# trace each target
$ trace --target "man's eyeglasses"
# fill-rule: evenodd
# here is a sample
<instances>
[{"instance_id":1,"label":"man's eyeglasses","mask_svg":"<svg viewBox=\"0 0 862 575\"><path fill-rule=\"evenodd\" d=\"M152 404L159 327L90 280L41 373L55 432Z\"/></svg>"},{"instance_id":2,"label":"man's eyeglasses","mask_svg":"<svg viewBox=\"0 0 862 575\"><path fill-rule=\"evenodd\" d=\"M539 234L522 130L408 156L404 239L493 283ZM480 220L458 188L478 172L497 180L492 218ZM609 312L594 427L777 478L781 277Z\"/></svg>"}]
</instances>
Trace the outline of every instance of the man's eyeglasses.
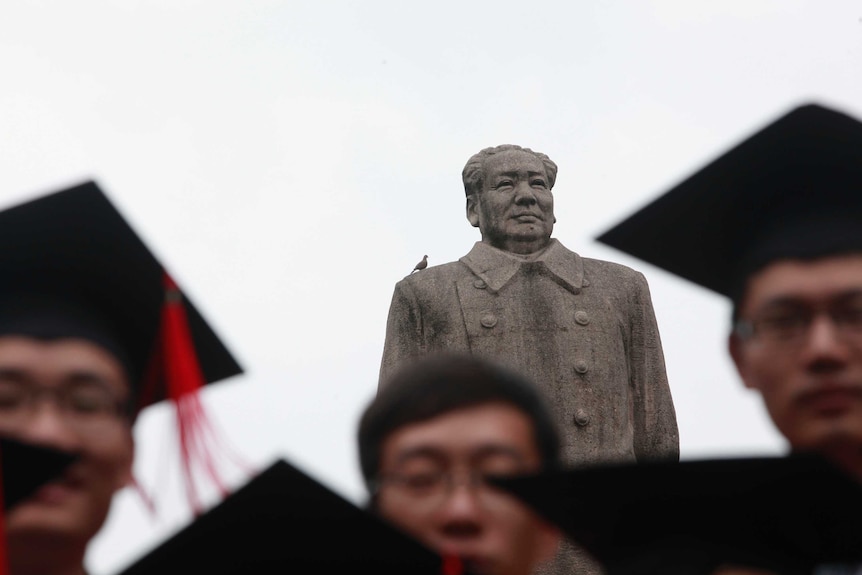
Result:
<instances>
[{"instance_id":1,"label":"man's eyeglasses","mask_svg":"<svg viewBox=\"0 0 862 575\"><path fill-rule=\"evenodd\" d=\"M801 344L809 333L812 325L817 318L823 315L829 318L837 334L847 341L862 344L862 296L857 296L850 300L834 302L819 306L812 306L803 304L779 306L775 309L769 310L750 320L738 320L734 327L735 334L744 340L757 339L765 343L783 347L790 347Z\"/></svg>"},{"instance_id":2,"label":"man's eyeglasses","mask_svg":"<svg viewBox=\"0 0 862 575\"><path fill-rule=\"evenodd\" d=\"M96 432L105 425L124 420L128 415L128 401L119 398L116 393L107 386L96 381L75 382L55 387L45 387L14 379L4 379L0 375L0 421L4 426L24 423L33 413L40 401L51 400L66 423L77 430L84 432Z\"/></svg>"},{"instance_id":3,"label":"man's eyeglasses","mask_svg":"<svg viewBox=\"0 0 862 575\"><path fill-rule=\"evenodd\" d=\"M487 481L491 474L475 470L462 474L457 474L447 470L416 473L390 473L381 475L374 486L374 490L379 493L382 488L394 489L402 496L411 500L414 504L430 507L436 507L442 504L454 491L459 486L464 486L472 490L483 503L488 503L506 495L499 491ZM493 476L503 475L495 473ZM512 475L518 472L505 474Z\"/></svg>"}]
</instances>

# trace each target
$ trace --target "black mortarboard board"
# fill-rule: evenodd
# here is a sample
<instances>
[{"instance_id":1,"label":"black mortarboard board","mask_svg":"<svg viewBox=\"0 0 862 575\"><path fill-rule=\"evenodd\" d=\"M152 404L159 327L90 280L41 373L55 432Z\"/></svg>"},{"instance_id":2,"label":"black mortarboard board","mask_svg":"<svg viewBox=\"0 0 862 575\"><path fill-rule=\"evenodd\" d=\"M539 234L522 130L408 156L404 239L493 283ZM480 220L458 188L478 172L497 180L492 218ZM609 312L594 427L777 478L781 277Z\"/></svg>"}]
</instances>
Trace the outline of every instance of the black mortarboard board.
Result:
<instances>
[{"instance_id":1,"label":"black mortarboard board","mask_svg":"<svg viewBox=\"0 0 862 575\"><path fill-rule=\"evenodd\" d=\"M743 281L752 272L772 261L785 258L804 259L862 250L862 123L840 112L811 104L795 109L742 142L597 238L601 242L621 250L705 287L735 299Z\"/></svg>"},{"instance_id":2,"label":"black mortarboard board","mask_svg":"<svg viewBox=\"0 0 862 575\"><path fill-rule=\"evenodd\" d=\"M19 330L49 337L67 335L64 330L95 339L119 355L129 370L133 385L139 385L146 372L153 369L153 357L157 352L166 293L165 271L159 262L95 183L87 182L0 212L0 328L4 334ZM189 299L176 288L186 318L191 341L206 384L241 373L239 365ZM145 404L165 398L167 393L164 381L157 381L141 400Z\"/></svg>"},{"instance_id":3,"label":"black mortarboard board","mask_svg":"<svg viewBox=\"0 0 862 575\"><path fill-rule=\"evenodd\" d=\"M604 564L609 575L689 574L710 573L718 566L727 564L767 569L780 574L811 573L814 566L862 560L862 486L821 458L799 455L782 458L758 458L610 465L498 481L557 525Z\"/></svg>"},{"instance_id":4,"label":"black mortarboard board","mask_svg":"<svg viewBox=\"0 0 862 575\"><path fill-rule=\"evenodd\" d=\"M30 444L6 437L0 437L0 485L2 485L2 498L4 511L9 509L33 493L43 484L58 476L76 459L76 455L44 446Z\"/></svg>"},{"instance_id":5,"label":"black mortarboard board","mask_svg":"<svg viewBox=\"0 0 862 575\"><path fill-rule=\"evenodd\" d=\"M355 506L286 462L280 460L130 567L123 571L122 575L205 573L211 575L258 573L314 573L318 574L369 573L377 575L435 575L460 573L458 561L447 561L371 513Z\"/></svg>"}]
</instances>

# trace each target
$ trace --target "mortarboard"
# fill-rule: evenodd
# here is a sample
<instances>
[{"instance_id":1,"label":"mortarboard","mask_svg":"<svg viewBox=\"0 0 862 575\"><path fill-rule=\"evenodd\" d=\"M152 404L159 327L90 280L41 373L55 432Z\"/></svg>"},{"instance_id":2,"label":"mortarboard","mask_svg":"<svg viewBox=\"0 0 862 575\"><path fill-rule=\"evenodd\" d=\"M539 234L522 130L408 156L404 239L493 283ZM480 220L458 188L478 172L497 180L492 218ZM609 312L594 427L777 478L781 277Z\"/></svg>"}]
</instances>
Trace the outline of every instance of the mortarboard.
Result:
<instances>
[{"instance_id":1,"label":"mortarboard","mask_svg":"<svg viewBox=\"0 0 862 575\"><path fill-rule=\"evenodd\" d=\"M227 575L251 573L314 573L318 574L362 572L378 575L396 574L461 575L461 563L456 560L445 560L375 515L352 504L281 459L127 569L121 575L205 573L209 575Z\"/></svg>"},{"instance_id":2,"label":"mortarboard","mask_svg":"<svg viewBox=\"0 0 862 575\"><path fill-rule=\"evenodd\" d=\"M526 477L494 480L555 523L605 565L608 575L707 574L722 565L755 567L781 574L811 574L815 565L862 561L862 486L829 463L812 455L783 457L622 464L555 472Z\"/></svg>"},{"instance_id":3,"label":"mortarboard","mask_svg":"<svg viewBox=\"0 0 862 575\"><path fill-rule=\"evenodd\" d=\"M6 511L33 493L38 487L61 474L66 467L76 459L76 455L44 446L30 444L6 437L0 437L0 485L2 485L2 496L3 510Z\"/></svg>"},{"instance_id":4,"label":"mortarboard","mask_svg":"<svg viewBox=\"0 0 862 575\"><path fill-rule=\"evenodd\" d=\"M88 182L0 211L0 317L0 335L11 334L45 338L77 337L94 341L114 354L127 370L136 406L133 415L149 404L169 397L177 406L181 453L192 504L197 504L189 466L200 463L217 483L205 442L212 436L196 391L202 386L242 372L237 362L189 299L166 273L162 265L94 182Z\"/></svg>"},{"instance_id":5,"label":"mortarboard","mask_svg":"<svg viewBox=\"0 0 862 575\"><path fill-rule=\"evenodd\" d=\"M30 330L36 335L53 336L52 330L62 337L64 328L90 330L94 338L111 339L108 346L118 346L127 364L132 382L146 404L166 398L169 392L163 380L152 390L141 389L161 335L162 312L167 296L180 302L190 330L192 343L206 384L241 373L239 365L185 294L175 287L166 287L164 268L94 182L86 183L4 210L0 214L0 323L0 332L11 333L16 329Z\"/></svg>"},{"instance_id":6,"label":"mortarboard","mask_svg":"<svg viewBox=\"0 0 862 575\"><path fill-rule=\"evenodd\" d=\"M43 446L25 443L15 439L0 436L0 574L8 574L8 568L6 564L7 552L5 532L5 513L33 493L42 485L62 473L76 458L74 454Z\"/></svg>"},{"instance_id":7,"label":"mortarboard","mask_svg":"<svg viewBox=\"0 0 862 575\"><path fill-rule=\"evenodd\" d=\"M611 229L600 235L597 240L733 299L747 276L769 262L784 258L807 259L862 249L862 123L842 113L812 103L793 110L743 141Z\"/></svg>"}]
</instances>

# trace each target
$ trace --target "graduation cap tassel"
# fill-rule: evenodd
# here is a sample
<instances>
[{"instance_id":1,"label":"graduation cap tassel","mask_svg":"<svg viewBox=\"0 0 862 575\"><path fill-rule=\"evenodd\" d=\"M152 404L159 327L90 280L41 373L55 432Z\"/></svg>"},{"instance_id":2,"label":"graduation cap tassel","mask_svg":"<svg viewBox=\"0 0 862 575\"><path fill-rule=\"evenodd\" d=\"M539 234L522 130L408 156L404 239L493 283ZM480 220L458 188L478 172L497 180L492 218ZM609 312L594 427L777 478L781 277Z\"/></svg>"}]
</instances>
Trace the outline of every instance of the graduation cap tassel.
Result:
<instances>
[{"instance_id":1,"label":"graduation cap tassel","mask_svg":"<svg viewBox=\"0 0 862 575\"><path fill-rule=\"evenodd\" d=\"M457 555L447 555L443 557L441 569L441 575L463 575L464 571L463 561Z\"/></svg>"},{"instance_id":2,"label":"graduation cap tassel","mask_svg":"<svg viewBox=\"0 0 862 575\"><path fill-rule=\"evenodd\" d=\"M155 502L151 496L136 477L132 477L132 485L131 485L140 498L152 518L157 518L157 510Z\"/></svg>"},{"instance_id":3,"label":"graduation cap tassel","mask_svg":"<svg viewBox=\"0 0 862 575\"><path fill-rule=\"evenodd\" d=\"M5 521L5 508L3 496L4 492L3 481L3 475L0 471L0 575L9 575L8 556ZM2 470L2 459L0 459L0 470ZM2 453L0 453L0 457L2 457Z\"/></svg>"},{"instance_id":4,"label":"graduation cap tassel","mask_svg":"<svg viewBox=\"0 0 862 575\"><path fill-rule=\"evenodd\" d=\"M162 313L161 335L164 376L168 395L176 407L181 459L188 498L196 514L202 511L193 474L196 466L200 466L224 497L229 493L215 466L213 451L210 447L214 434L200 399L199 392L205 381L194 347L180 291L175 282L165 272L164 276L165 298Z\"/></svg>"}]
</instances>

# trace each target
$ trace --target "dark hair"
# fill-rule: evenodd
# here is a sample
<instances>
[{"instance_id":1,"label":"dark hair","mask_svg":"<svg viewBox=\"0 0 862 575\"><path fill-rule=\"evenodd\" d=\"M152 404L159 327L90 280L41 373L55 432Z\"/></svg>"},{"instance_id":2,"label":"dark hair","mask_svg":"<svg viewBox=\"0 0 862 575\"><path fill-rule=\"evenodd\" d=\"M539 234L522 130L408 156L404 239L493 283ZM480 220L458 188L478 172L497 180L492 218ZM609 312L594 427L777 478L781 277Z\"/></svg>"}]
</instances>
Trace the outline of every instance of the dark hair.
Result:
<instances>
[{"instance_id":1,"label":"dark hair","mask_svg":"<svg viewBox=\"0 0 862 575\"><path fill-rule=\"evenodd\" d=\"M462 171L462 179L467 197L482 190L484 178L484 161L489 157L495 154L508 151L523 151L536 157L542 161L548 180L548 188L552 189L555 183L558 167L547 155L516 145L506 144L498 146L486 148L475 154L469 159Z\"/></svg>"},{"instance_id":2,"label":"dark hair","mask_svg":"<svg viewBox=\"0 0 862 575\"><path fill-rule=\"evenodd\" d=\"M425 421L454 410L495 402L510 404L525 414L532 424L535 444L540 455L543 468L552 469L560 466L560 443L559 434L550 411L538 389L527 380L513 372L481 359L466 355L441 354L430 356L411 362L400 369L387 381L383 382L377 396L365 410L359 424L358 437L360 465L366 485L371 486L379 473L382 443L396 430L409 424Z\"/></svg>"}]
</instances>

